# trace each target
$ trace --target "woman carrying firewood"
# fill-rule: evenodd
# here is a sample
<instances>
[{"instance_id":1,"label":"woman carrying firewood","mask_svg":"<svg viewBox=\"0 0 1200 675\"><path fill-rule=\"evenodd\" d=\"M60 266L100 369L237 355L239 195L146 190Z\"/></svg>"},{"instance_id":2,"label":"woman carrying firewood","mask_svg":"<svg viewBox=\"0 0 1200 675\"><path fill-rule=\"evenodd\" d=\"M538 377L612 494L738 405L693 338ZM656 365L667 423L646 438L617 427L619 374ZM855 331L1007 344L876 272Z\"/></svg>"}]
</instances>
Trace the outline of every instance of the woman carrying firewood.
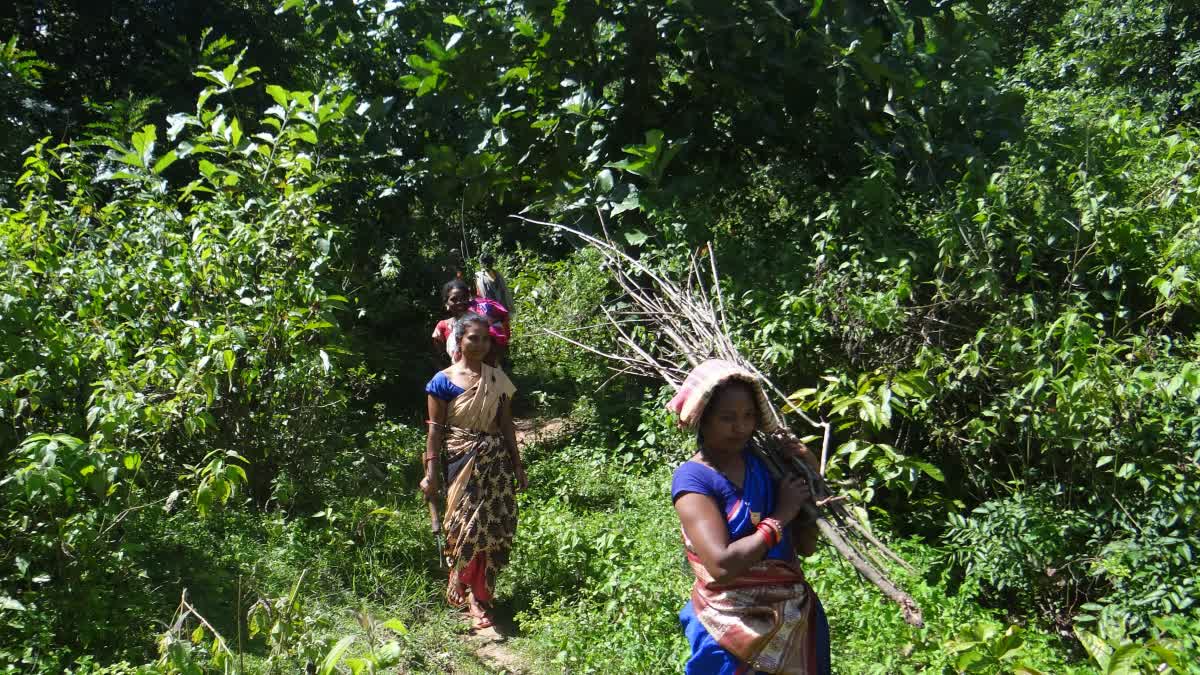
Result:
<instances>
[{"instance_id":1,"label":"woman carrying firewood","mask_svg":"<svg viewBox=\"0 0 1200 675\"><path fill-rule=\"evenodd\" d=\"M730 361L709 360L692 370L668 407L679 415L680 425L697 430L699 451L675 471L670 491L681 523L687 558L695 576L691 599L679 614L692 651L685 672L704 675L755 672L807 675L830 673L829 630L822 606L804 577L796 554L809 555L815 548L815 529L801 525L797 518L812 500L808 486L798 478L773 479L762 459L749 448L755 431L772 432L778 427L757 377ZM798 447L793 451L811 461L807 452Z\"/></svg>"}]
</instances>

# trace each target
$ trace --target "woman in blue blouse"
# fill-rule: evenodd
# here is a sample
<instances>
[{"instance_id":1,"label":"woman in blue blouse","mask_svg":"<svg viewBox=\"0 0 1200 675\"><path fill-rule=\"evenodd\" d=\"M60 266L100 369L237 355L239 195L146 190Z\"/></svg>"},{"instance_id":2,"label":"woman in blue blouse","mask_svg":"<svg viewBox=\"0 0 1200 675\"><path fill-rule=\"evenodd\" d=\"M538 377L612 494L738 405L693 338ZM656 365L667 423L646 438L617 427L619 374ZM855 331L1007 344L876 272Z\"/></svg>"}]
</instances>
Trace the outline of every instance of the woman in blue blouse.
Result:
<instances>
[{"instance_id":1,"label":"woman in blue blouse","mask_svg":"<svg viewBox=\"0 0 1200 675\"><path fill-rule=\"evenodd\" d=\"M699 451L675 471L671 489L673 503L680 519L688 561L696 578L691 599L679 615L693 652L685 667L688 674L729 675L757 672L806 675L830 673L828 624L818 599L804 577L796 553L809 554L815 549L815 531L797 520L811 496L808 487L797 478L774 479L750 446L755 430L772 431L778 428L756 376L728 361L711 360L695 368L668 407L679 414L681 425L697 430ZM798 446L794 451L807 459L807 451Z\"/></svg>"},{"instance_id":2,"label":"woman in blue blouse","mask_svg":"<svg viewBox=\"0 0 1200 675\"><path fill-rule=\"evenodd\" d=\"M428 430L424 478L420 487L429 499L439 499L442 480L447 486L445 498L446 561L450 570L446 599L456 607L469 606L475 629L487 628L494 622L489 612L497 575L508 560L517 521L515 492L528 484L516 442L510 403L517 389L503 371L484 362L491 348L490 323L485 317L467 312L455 323L452 336L462 357L427 383Z\"/></svg>"}]
</instances>

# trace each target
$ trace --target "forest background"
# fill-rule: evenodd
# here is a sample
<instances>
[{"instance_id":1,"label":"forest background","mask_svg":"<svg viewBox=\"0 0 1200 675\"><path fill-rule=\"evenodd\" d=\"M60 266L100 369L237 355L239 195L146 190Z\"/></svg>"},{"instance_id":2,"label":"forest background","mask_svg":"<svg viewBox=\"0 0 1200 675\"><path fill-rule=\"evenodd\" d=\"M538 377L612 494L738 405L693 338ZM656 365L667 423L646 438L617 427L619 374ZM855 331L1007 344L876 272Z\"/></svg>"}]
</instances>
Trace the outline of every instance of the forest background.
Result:
<instances>
[{"instance_id":1,"label":"forest background","mask_svg":"<svg viewBox=\"0 0 1200 675\"><path fill-rule=\"evenodd\" d=\"M808 411L835 424L829 471L860 514L918 568L900 577L925 609L927 627L914 629L826 549L805 566L831 615L837 672L1200 672L1195 516L1200 503L1200 202L1194 174L1200 155L1200 8L1158 0L762 0L621 1L161 0L147 2L9 1L0 10L0 309L0 665L4 672L478 672L460 624L442 605L433 540L417 492L424 382L437 368L427 339L457 255L497 254L517 298L513 359L524 415L565 419L571 432L527 447L533 486L522 498L517 548L499 592L521 635L510 643L536 672L678 672L687 648L675 618L689 587L667 491L670 470L692 452L692 440L673 429L659 384L612 377L600 360L540 331L570 330L601 346L611 339L595 308L613 293L596 258L565 237L509 218L516 212L596 231L602 214L615 237L643 260L669 271L713 241L737 342Z\"/></svg>"}]
</instances>

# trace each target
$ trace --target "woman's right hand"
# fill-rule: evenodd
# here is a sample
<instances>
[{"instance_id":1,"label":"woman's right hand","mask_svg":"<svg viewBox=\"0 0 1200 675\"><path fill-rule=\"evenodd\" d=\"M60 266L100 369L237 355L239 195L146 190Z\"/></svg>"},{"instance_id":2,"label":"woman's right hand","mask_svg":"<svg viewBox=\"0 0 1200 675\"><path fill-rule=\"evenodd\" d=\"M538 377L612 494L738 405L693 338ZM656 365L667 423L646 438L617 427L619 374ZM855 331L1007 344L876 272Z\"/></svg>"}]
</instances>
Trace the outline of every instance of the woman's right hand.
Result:
<instances>
[{"instance_id":1,"label":"woman's right hand","mask_svg":"<svg viewBox=\"0 0 1200 675\"><path fill-rule=\"evenodd\" d=\"M781 479L779 483L779 496L776 509L772 515L777 518L785 525L795 519L802 511L805 505L812 501L811 491L806 480L793 474Z\"/></svg>"},{"instance_id":2,"label":"woman's right hand","mask_svg":"<svg viewBox=\"0 0 1200 675\"><path fill-rule=\"evenodd\" d=\"M419 488L429 501L430 500L434 499L437 495L440 486L436 476L427 474L420 483Z\"/></svg>"}]
</instances>

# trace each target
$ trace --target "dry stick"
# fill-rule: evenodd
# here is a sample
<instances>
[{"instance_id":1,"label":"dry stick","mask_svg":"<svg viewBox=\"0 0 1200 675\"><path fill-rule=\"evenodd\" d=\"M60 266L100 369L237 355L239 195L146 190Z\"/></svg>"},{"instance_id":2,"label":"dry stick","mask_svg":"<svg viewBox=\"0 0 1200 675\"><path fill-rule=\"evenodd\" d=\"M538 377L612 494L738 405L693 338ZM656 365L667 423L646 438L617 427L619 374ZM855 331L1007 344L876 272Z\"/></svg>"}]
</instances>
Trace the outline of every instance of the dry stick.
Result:
<instances>
[{"instance_id":1,"label":"dry stick","mask_svg":"<svg viewBox=\"0 0 1200 675\"><path fill-rule=\"evenodd\" d=\"M905 560L891 549L880 541L872 532L859 522L852 515L847 515L844 520L849 524L849 528L853 530L861 537L872 544L874 548L879 550L883 555L911 573L915 573L916 570Z\"/></svg>"},{"instance_id":2,"label":"dry stick","mask_svg":"<svg viewBox=\"0 0 1200 675\"><path fill-rule=\"evenodd\" d=\"M594 330L598 328L603 328L608 326L610 322L601 323L569 328L562 328L558 329L559 332L566 333L581 332L583 331ZM613 322L613 323L636 324L644 323L644 321L635 319L621 319Z\"/></svg>"},{"instance_id":3,"label":"dry stick","mask_svg":"<svg viewBox=\"0 0 1200 675\"><path fill-rule=\"evenodd\" d=\"M593 244L610 263L625 262L648 277L666 293L668 299L677 301L681 293L677 287L614 245L609 236L601 213L601 222L607 240L602 240L571 227L559 224L535 220L518 215L513 217L525 222L549 227L565 231L575 235L587 242ZM613 275L620 286L639 304L652 307L656 304L648 300L643 294L644 290L633 283L619 265L612 265ZM689 348L689 344L666 326L661 327L675 342L690 363L695 367L696 361ZM776 395L786 402L787 396L755 366L739 358L733 360L747 367L771 387ZM822 426L796 408L795 412L810 425L817 428ZM719 289L719 281L710 247L710 259L714 272L714 282ZM655 312L664 315L679 315L658 308ZM778 411L771 410L777 420L783 421ZM822 453L828 455L827 441L823 444Z\"/></svg>"},{"instance_id":4,"label":"dry stick","mask_svg":"<svg viewBox=\"0 0 1200 675\"><path fill-rule=\"evenodd\" d=\"M716 265L716 255L715 248L712 242L708 242L707 246L709 254L710 264L712 276L718 299L720 310L720 315L722 326L725 335L729 335L728 322Z\"/></svg>"},{"instance_id":5,"label":"dry stick","mask_svg":"<svg viewBox=\"0 0 1200 675\"><path fill-rule=\"evenodd\" d=\"M909 619L921 620L920 612L915 602L889 581L887 587L879 584L876 580L884 577L878 569L868 563L848 541L844 535L835 539L831 538L830 542L855 568L865 578L878 586L883 593L901 607L906 621L912 623ZM847 534L852 531L865 539L876 547L888 558L897 562L909 571L913 571L912 567L861 525L856 518L849 514L840 503L829 502L824 509L834 520L843 524ZM829 494L828 487L821 476L815 473L808 464L798 458L791 457L791 468L807 478L815 496L819 499ZM783 473L783 469L773 456L768 458L778 474ZM880 568L885 566L867 548L868 554ZM764 447L761 454L770 456L770 452Z\"/></svg>"},{"instance_id":6,"label":"dry stick","mask_svg":"<svg viewBox=\"0 0 1200 675\"><path fill-rule=\"evenodd\" d=\"M821 510L811 506L805 509L810 518L814 518L819 528L833 547L866 579L878 587L885 596L901 607L904 620L911 625L922 626L923 622L921 612L913 599L897 587L878 569L886 566L867 551L872 560L866 560L842 532L854 528L858 534L864 534L862 528L855 527L858 522L839 504L831 503ZM782 475L786 469L781 465L787 461L775 455L767 449L766 445L760 438L757 447L759 456L766 460L774 475ZM812 487L828 492L822 479L817 483L814 479L815 475L807 463L792 456L793 469L808 477ZM872 536L867 535L889 558L900 559L893 552ZM900 561L906 569L913 570L906 562ZM844 524L841 528L835 522Z\"/></svg>"},{"instance_id":7,"label":"dry stick","mask_svg":"<svg viewBox=\"0 0 1200 675\"><path fill-rule=\"evenodd\" d=\"M924 625L921 611L912 598L860 556L857 552L824 517L819 517L816 521L818 527L830 542L851 564L861 575L881 590L885 596L900 607L905 622L918 628Z\"/></svg>"},{"instance_id":8,"label":"dry stick","mask_svg":"<svg viewBox=\"0 0 1200 675\"><path fill-rule=\"evenodd\" d=\"M674 302L680 311L674 315L683 315L693 320L693 328L702 329L709 329L709 325L704 319L710 319L715 323L715 314L711 302L697 311L692 307L687 307L686 298L680 298L674 286L664 283L660 281L660 286L664 292L664 297ZM710 341L715 351L722 356L745 365L770 385L777 395L786 400L786 396L752 364L745 362L736 351L723 331L718 327L713 331L707 331L703 337ZM659 328L668 335L677 345L681 354L694 366L696 362L694 354L697 350L672 329L662 324ZM618 283L640 304L646 305L645 296L640 292L634 291L620 267L614 269ZM781 426L785 426L781 416L775 406L770 406L772 415ZM822 449L823 456L828 454L828 433ZM820 426L801 412L800 416L814 426ZM644 359L651 362L657 361L643 352L639 355ZM714 282L719 290L719 275ZM698 275L699 271L695 267L693 273Z\"/></svg>"},{"instance_id":9,"label":"dry stick","mask_svg":"<svg viewBox=\"0 0 1200 675\"><path fill-rule=\"evenodd\" d=\"M546 333L567 341L593 353L624 363L632 364L618 371L617 374L628 373L638 374L652 377L657 375L673 386L678 387L680 380L675 377L675 373L686 375L684 371L677 369L667 369L646 354L624 330L619 323L630 323L613 321L613 325L621 336L621 342L632 348L636 352L640 352L643 361L608 354L588 345L569 339L557 332L549 329L541 329ZM611 320L611 314L607 308L601 308ZM602 387L608 383L607 380Z\"/></svg>"},{"instance_id":10,"label":"dry stick","mask_svg":"<svg viewBox=\"0 0 1200 675\"><path fill-rule=\"evenodd\" d=\"M610 354L570 338L554 330L542 328L542 331L553 336L586 350L609 359L625 362L634 363L640 363L633 359L616 355Z\"/></svg>"},{"instance_id":11,"label":"dry stick","mask_svg":"<svg viewBox=\"0 0 1200 675\"><path fill-rule=\"evenodd\" d=\"M894 561L910 572L915 572L914 568L906 561L884 544L856 517L851 514L840 504L831 502L826 508L844 522L847 529L852 530L869 542L888 558ZM828 486L823 479L812 473L811 467L805 462L793 459L794 468L797 469L809 479L809 484L814 487L814 497L820 499L829 495Z\"/></svg>"},{"instance_id":12,"label":"dry stick","mask_svg":"<svg viewBox=\"0 0 1200 675\"><path fill-rule=\"evenodd\" d=\"M654 311L646 309L648 310L631 311L627 310L618 311L613 310L614 315L621 316L660 316L675 319L678 315L674 313L662 311Z\"/></svg>"},{"instance_id":13,"label":"dry stick","mask_svg":"<svg viewBox=\"0 0 1200 675\"><path fill-rule=\"evenodd\" d=\"M237 605L235 611L237 626L238 644L239 672L245 673L244 662L243 637L242 626L242 575L239 573L238 578Z\"/></svg>"},{"instance_id":14,"label":"dry stick","mask_svg":"<svg viewBox=\"0 0 1200 675\"><path fill-rule=\"evenodd\" d=\"M824 510L843 523L848 530L852 530L876 547L886 557L895 561L910 572L915 570L908 563L881 542L839 503L828 503ZM797 471L808 480L815 497L819 499L829 495L828 486L820 475L814 472L808 464L798 458L791 457L792 471ZM916 604L909 596L906 602L896 601L905 611L905 617L907 622L909 609L916 609ZM878 569L871 573L855 565L862 575L872 581L879 575ZM854 564L854 558L832 541L839 552ZM784 473L777 462L772 461L778 474ZM890 590L881 586L880 589L891 599ZM761 454L770 454L768 450L764 447ZM763 446L767 444L759 442Z\"/></svg>"},{"instance_id":15,"label":"dry stick","mask_svg":"<svg viewBox=\"0 0 1200 675\"><path fill-rule=\"evenodd\" d=\"M887 557L901 566L909 572L915 572L915 569L906 561L877 539L873 533L855 518L851 516L847 520L851 527L857 531L861 536L871 543L883 553Z\"/></svg>"},{"instance_id":16,"label":"dry stick","mask_svg":"<svg viewBox=\"0 0 1200 675\"><path fill-rule=\"evenodd\" d=\"M655 368L664 379L675 388L679 386L678 381L671 372L664 368L638 345L620 326L615 326L621 336L623 342L630 347L646 361L654 365ZM601 308L610 319L612 317L607 308Z\"/></svg>"},{"instance_id":17,"label":"dry stick","mask_svg":"<svg viewBox=\"0 0 1200 675\"><path fill-rule=\"evenodd\" d=\"M764 382L779 398L785 402L789 400L788 396L771 380L755 366L748 362L742 362L744 366L750 370ZM821 424L817 422L793 405L792 410L811 426L815 428L820 428Z\"/></svg>"},{"instance_id":18,"label":"dry stick","mask_svg":"<svg viewBox=\"0 0 1200 675\"><path fill-rule=\"evenodd\" d=\"M814 518L819 529L829 542L855 569L864 578L873 584L890 600L896 603L901 609L904 620L911 625L919 627L923 626L923 618L919 608L911 596L901 590L869 560L859 553L856 547L843 535L842 530L821 511L812 506L807 506L805 512L810 518ZM759 443L758 454L777 472L781 472L778 457L773 456ZM831 514L835 520L849 523L854 522L839 505L832 505L840 508L826 508L825 511ZM811 474L811 469L803 462L796 462L801 466ZM881 550L887 549L880 544ZM911 569L906 563L905 568Z\"/></svg>"},{"instance_id":19,"label":"dry stick","mask_svg":"<svg viewBox=\"0 0 1200 675\"><path fill-rule=\"evenodd\" d=\"M234 655L221 635L187 600L187 588L182 590L180 609L182 610L180 621L176 624L181 626L183 622L189 614L194 617L205 627L212 633L218 646L232 659Z\"/></svg>"},{"instance_id":20,"label":"dry stick","mask_svg":"<svg viewBox=\"0 0 1200 675\"><path fill-rule=\"evenodd\" d=\"M831 425L828 420L822 420L822 426L824 427L822 447L820 462L820 472L823 477L826 471L828 450L831 434Z\"/></svg>"},{"instance_id":21,"label":"dry stick","mask_svg":"<svg viewBox=\"0 0 1200 675\"><path fill-rule=\"evenodd\" d=\"M867 557L872 563L877 570L884 570L889 568L885 561L885 557L881 557L880 552L874 548L869 546L855 546L856 550ZM843 530L842 533L849 538L854 532Z\"/></svg>"},{"instance_id":22,"label":"dry stick","mask_svg":"<svg viewBox=\"0 0 1200 675\"><path fill-rule=\"evenodd\" d=\"M604 390L612 381L623 375L638 375L643 374L643 371L628 367L618 370L610 366L610 370L614 373L608 378L597 388L597 392Z\"/></svg>"},{"instance_id":23,"label":"dry stick","mask_svg":"<svg viewBox=\"0 0 1200 675\"><path fill-rule=\"evenodd\" d=\"M862 556L825 514L813 508L809 516L815 516L819 528L833 547L866 579L878 587L885 596L900 606L905 622L918 627L924 624L921 613L914 600L902 591L873 564ZM889 558L897 561L910 572L913 568L866 530L838 503L828 503L823 510L837 521L845 523L848 530L853 530L876 546ZM808 479L809 485L813 487L814 496L820 497L829 495L828 487L821 476L812 470L808 463L792 456L790 463L793 471L797 471ZM783 473L777 457L770 457L771 453L764 448L761 454L769 457L769 461L775 467L777 475ZM876 560L880 567L884 567L880 561Z\"/></svg>"},{"instance_id":24,"label":"dry stick","mask_svg":"<svg viewBox=\"0 0 1200 675\"><path fill-rule=\"evenodd\" d=\"M716 309L708 292L703 281L703 277L700 271L697 254L693 252L691 263L691 275L689 275L686 291L687 296L692 297L698 296L703 301L701 317L716 316Z\"/></svg>"},{"instance_id":25,"label":"dry stick","mask_svg":"<svg viewBox=\"0 0 1200 675\"><path fill-rule=\"evenodd\" d=\"M611 239L605 241L571 227L559 224L535 220L517 215L511 216L526 223L550 227L571 233L600 248L602 253L607 253L606 258L618 262L622 260L631 264L636 270L646 275L662 288L668 288L672 286L658 274L639 261L631 257L612 243Z\"/></svg>"}]
</instances>

